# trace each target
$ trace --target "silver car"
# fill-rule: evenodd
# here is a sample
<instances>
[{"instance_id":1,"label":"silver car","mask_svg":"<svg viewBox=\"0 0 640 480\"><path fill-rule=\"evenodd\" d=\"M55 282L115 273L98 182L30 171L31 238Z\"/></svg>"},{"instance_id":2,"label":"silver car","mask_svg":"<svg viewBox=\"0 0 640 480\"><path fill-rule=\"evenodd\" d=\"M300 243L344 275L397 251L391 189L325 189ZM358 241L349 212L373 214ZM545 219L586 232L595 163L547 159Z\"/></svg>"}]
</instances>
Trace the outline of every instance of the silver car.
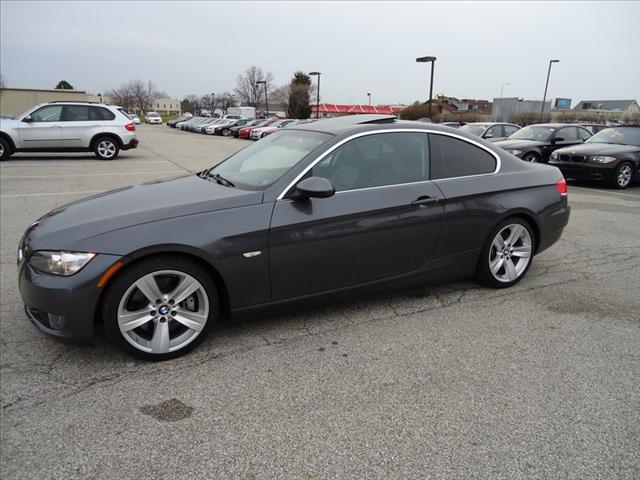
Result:
<instances>
[{"instance_id":1,"label":"silver car","mask_svg":"<svg viewBox=\"0 0 640 480\"><path fill-rule=\"evenodd\" d=\"M0 160L5 160L17 152L82 152L93 151L98 158L104 160L111 160L116 158L121 150L136 148L139 142L136 136L136 128L133 120L118 107L85 102L70 102L66 101L40 104L13 119L0 119Z\"/></svg>"}]
</instances>

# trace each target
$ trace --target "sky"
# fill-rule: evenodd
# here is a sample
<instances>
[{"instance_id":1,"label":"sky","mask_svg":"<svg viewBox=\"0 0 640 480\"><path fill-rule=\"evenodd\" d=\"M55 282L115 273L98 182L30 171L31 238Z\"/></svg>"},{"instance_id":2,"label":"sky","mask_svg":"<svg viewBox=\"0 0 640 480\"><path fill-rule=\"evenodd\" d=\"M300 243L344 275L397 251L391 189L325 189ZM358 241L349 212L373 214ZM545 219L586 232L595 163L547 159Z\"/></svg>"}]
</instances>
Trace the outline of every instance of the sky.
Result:
<instances>
[{"instance_id":1,"label":"sky","mask_svg":"<svg viewBox=\"0 0 640 480\"><path fill-rule=\"evenodd\" d=\"M435 56L434 93L464 98L492 99L499 96L504 83L504 96L542 99L549 59L559 59L552 69L547 98L572 98L575 106L580 100L640 99L640 2L390 2L219 2L135 1L20 2L0 0L0 71L8 87L29 88L53 88L59 80L67 80L77 89L96 94L131 80L152 80L160 90L176 98L233 90L237 75L253 64L272 73L278 86L289 82L294 71L321 71L320 99L330 103L367 103L367 92L371 92L373 104L406 104L428 98L428 64L415 63L416 56Z\"/></svg>"}]
</instances>

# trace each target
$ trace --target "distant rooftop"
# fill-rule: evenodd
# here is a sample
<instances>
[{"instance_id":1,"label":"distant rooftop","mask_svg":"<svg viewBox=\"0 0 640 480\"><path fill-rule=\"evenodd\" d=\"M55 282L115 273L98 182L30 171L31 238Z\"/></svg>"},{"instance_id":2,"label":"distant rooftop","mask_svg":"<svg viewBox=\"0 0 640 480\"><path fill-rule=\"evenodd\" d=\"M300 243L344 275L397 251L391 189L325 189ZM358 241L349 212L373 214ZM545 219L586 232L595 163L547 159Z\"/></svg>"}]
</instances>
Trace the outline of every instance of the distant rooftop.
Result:
<instances>
[{"instance_id":1,"label":"distant rooftop","mask_svg":"<svg viewBox=\"0 0 640 480\"><path fill-rule=\"evenodd\" d=\"M635 103L637 104L636 100L583 100L577 104L574 108L574 110L601 110L624 111L626 110Z\"/></svg>"}]
</instances>

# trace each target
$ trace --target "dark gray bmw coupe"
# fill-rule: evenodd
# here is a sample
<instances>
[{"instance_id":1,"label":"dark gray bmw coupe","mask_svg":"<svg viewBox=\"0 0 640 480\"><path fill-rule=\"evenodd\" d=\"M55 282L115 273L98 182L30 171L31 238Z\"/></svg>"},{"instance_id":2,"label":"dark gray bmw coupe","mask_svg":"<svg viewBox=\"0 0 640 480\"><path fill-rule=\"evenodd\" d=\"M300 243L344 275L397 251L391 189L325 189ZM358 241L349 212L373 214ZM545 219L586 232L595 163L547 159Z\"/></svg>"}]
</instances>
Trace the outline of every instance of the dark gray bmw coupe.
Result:
<instances>
[{"instance_id":1,"label":"dark gray bmw coupe","mask_svg":"<svg viewBox=\"0 0 640 480\"><path fill-rule=\"evenodd\" d=\"M526 275L534 256L558 241L569 218L566 183L558 168L523 162L480 138L453 129L432 124L399 121L390 116L362 115L325 120L284 129L238 152L216 166L195 175L129 187L88 198L57 209L35 222L25 233L18 248L19 286L27 315L39 330L65 340L84 341L92 339L95 323L103 322L108 333L123 350L144 359L159 360L182 355L200 343L219 316L244 310L388 284L427 283L475 275L480 282L498 288L512 286Z\"/></svg>"}]
</instances>

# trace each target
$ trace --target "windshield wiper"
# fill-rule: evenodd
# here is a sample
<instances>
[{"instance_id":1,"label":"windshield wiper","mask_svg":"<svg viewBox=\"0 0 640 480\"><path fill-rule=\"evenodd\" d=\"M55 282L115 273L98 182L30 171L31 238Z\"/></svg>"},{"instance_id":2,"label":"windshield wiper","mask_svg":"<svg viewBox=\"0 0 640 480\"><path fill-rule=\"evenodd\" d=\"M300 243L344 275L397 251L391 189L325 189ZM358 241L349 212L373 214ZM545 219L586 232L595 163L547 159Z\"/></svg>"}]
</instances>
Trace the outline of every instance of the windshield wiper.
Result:
<instances>
[{"instance_id":1,"label":"windshield wiper","mask_svg":"<svg viewBox=\"0 0 640 480\"><path fill-rule=\"evenodd\" d=\"M216 173L217 174L208 174L209 178L212 178L216 180L216 182L224 186L231 187L235 187L235 184L229 180Z\"/></svg>"}]
</instances>

